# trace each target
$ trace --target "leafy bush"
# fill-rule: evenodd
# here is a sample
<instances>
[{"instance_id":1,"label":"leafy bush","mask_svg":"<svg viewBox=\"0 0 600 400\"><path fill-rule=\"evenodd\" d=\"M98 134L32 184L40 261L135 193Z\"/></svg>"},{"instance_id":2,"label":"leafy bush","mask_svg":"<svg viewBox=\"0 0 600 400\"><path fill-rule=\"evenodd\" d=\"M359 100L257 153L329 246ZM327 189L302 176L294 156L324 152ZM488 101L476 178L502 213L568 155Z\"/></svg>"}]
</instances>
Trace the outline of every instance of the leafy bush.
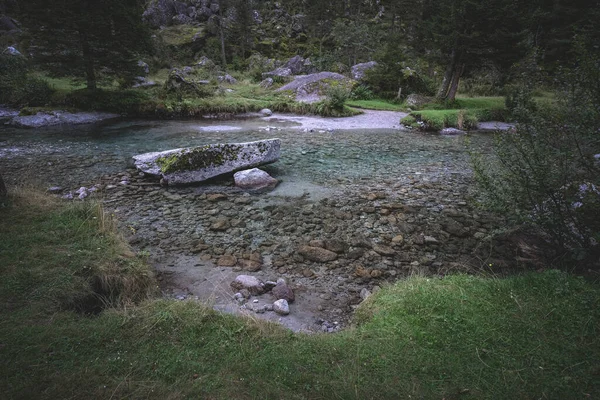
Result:
<instances>
[{"instance_id":1,"label":"leafy bush","mask_svg":"<svg viewBox=\"0 0 600 400\"><path fill-rule=\"evenodd\" d=\"M353 100L370 100L374 98L375 97L373 92L365 85L360 84L354 87L351 92L350 97Z\"/></svg>"},{"instance_id":2,"label":"leafy bush","mask_svg":"<svg viewBox=\"0 0 600 400\"><path fill-rule=\"evenodd\" d=\"M133 90L93 90L83 89L74 91L65 96L64 101L65 106L83 110L98 111L109 111L121 113L135 113L139 110L140 106L150 98L149 91Z\"/></svg>"},{"instance_id":3,"label":"leafy bush","mask_svg":"<svg viewBox=\"0 0 600 400\"><path fill-rule=\"evenodd\" d=\"M600 56L580 51L578 65L562 76L564 91L560 97L564 101L557 107L537 110L526 86L517 89L507 100L507 104L520 123L515 130L497 135L493 158L484 158L479 154L473 154L473 163L476 176L485 195L486 204L513 217L517 222L533 222L546 232L558 246L564 250L576 251L571 254L598 253L600 237L600 169L597 157L600 152L600 110L597 106L600 95L600 89L598 85Z\"/></svg>"},{"instance_id":4,"label":"leafy bush","mask_svg":"<svg viewBox=\"0 0 600 400\"><path fill-rule=\"evenodd\" d=\"M350 92L349 88L345 85L337 82L334 82L326 88L325 93L326 97L325 104L332 109L338 111L344 110L345 102L350 98Z\"/></svg>"},{"instance_id":5,"label":"leafy bush","mask_svg":"<svg viewBox=\"0 0 600 400\"><path fill-rule=\"evenodd\" d=\"M0 55L0 103L4 103L13 106L21 107L28 106L43 106L49 103L54 91L46 81L28 75L28 66L25 57L6 55Z\"/></svg>"}]
</instances>

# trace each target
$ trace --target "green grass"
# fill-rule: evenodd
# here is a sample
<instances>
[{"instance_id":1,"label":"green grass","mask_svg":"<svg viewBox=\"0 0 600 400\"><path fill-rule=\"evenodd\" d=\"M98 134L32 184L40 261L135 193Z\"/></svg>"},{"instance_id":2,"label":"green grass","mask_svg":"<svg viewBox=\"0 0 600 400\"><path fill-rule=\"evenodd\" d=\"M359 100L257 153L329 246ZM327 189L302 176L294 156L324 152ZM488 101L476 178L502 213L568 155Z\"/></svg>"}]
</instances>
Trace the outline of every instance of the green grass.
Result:
<instances>
[{"instance_id":1,"label":"green grass","mask_svg":"<svg viewBox=\"0 0 600 400\"><path fill-rule=\"evenodd\" d=\"M391 398L458 399L593 398L600 393L600 287L556 270L502 279L453 275L440 280L414 277L380 290L359 308L355 327L334 335L296 335L272 324L217 313L191 301L150 300L140 305L110 309L95 317L84 316L70 310L61 299L78 297L87 284L84 278L106 271L106 265L122 264L124 245L92 205L64 206L42 196L16 195L0 210L0 374L0 390L5 398L55 399L60 398L207 398L372 399ZM125 268L117 273L146 282L147 267L138 266L136 274ZM148 284L123 286L123 294Z\"/></svg>"},{"instance_id":2,"label":"green grass","mask_svg":"<svg viewBox=\"0 0 600 400\"><path fill-rule=\"evenodd\" d=\"M347 106L358 108L371 110L394 111L403 111L404 107L400 104L391 103L387 101L383 100L349 100L345 102Z\"/></svg>"},{"instance_id":3,"label":"green grass","mask_svg":"<svg viewBox=\"0 0 600 400\"><path fill-rule=\"evenodd\" d=\"M506 117L506 109L503 97L484 97L468 98L457 98L454 102L446 103L429 103L424 105L420 111L412 111L408 116L401 120L402 124L421 130L440 130L444 128L450 127L462 129L470 129L475 128L478 122L498 120L496 121L503 121Z\"/></svg>"}]
</instances>

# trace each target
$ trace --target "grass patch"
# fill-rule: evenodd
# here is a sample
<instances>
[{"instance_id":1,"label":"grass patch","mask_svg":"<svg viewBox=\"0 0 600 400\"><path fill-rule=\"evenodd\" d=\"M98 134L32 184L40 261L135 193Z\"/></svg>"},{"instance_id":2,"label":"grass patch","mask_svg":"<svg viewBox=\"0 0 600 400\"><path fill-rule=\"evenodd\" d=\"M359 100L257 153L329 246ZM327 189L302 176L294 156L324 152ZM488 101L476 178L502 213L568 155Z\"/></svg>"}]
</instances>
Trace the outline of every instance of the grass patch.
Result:
<instances>
[{"instance_id":1,"label":"grass patch","mask_svg":"<svg viewBox=\"0 0 600 400\"><path fill-rule=\"evenodd\" d=\"M97 317L86 317L61 307L60 296L81 292L86 285L78 279L89 275L86 270L100 271L122 259L131 260L112 230L103 225L92 204L63 205L39 194L13 195L8 205L0 210L0 358L0 388L5 398L185 398L349 398L502 399L529 398L587 398L600 392L600 338L600 287L556 270L503 279L461 276L432 279L414 277L383 289L363 303L356 317L357 327L335 335L295 335L272 324L217 313L194 302L157 300L130 307L106 310ZM137 277L121 265L117 275ZM122 293L130 293L137 286L123 286Z\"/></svg>"},{"instance_id":2,"label":"grass patch","mask_svg":"<svg viewBox=\"0 0 600 400\"><path fill-rule=\"evenodd\" d=\"M404 107L400 104L393 103L383 100L377 100L350 100L346 101L346 105L352 107L371 110L392 111L403 111Z\"/></svg>"},{"instance_id":3,"label":"grass patch","mask_svg":"<svg viewBox=\"0 0 600 400\"><path fill-rule=\"evenodd\" d=\"M401 120L404 125L421 130L439 130L450 127L461 129L471 129L475 128L478 122L489 121L505 121L507 111L503 97L478 97L476 98L457 98L454 102L438 103L430 103L426 104L418 111L412 111L408 116Z\"/></svg>"}]
</instances>

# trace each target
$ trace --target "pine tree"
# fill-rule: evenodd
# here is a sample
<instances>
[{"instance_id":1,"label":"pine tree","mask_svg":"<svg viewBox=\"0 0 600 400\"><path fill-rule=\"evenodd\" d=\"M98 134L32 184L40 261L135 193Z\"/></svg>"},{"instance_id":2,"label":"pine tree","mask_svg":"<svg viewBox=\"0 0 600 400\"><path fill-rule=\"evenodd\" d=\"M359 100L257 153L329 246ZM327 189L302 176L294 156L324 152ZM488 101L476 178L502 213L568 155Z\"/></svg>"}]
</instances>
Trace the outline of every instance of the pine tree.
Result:
<instances>
[{"instance_id":1,"label":"pine tree","mask_svg":"<svg viewBox=\"0 0 600 400\"><path fill-rule=\"evenodd\" d=\"M50 71L61 75L70 74L85 77L88 89L96 89L99 72L121 77L130 78L137 72L136 57L138 53L149 48L149 34L141 19L143 1L139 0L29 0L18 5L21 19L32 36L32 46L30 50L34 57Z\"/></svg>"}]
</instances>

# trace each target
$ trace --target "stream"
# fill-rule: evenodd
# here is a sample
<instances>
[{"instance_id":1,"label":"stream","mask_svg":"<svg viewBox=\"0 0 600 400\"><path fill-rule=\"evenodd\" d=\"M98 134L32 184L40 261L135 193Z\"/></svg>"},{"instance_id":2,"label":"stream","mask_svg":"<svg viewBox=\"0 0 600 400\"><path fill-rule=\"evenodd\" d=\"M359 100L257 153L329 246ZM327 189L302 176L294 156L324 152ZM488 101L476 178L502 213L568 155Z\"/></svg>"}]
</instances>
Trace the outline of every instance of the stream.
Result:
<instances>
[{"instance_id":1,"label":"stream","mask_svg":"<svg viewBox=\"0 0 600 400\"><path fill-rule=\"evenodd\" d=\"M296 331L337 331L350 323L353 310L365 297L385 284L414 273L437 276L456 271L468 271L483 264L477 250L498 222L476 209L471 198L473 186L465 137L424 134L393 128L369 128L338 129L336 122L315 124L312 117L273 117L229 120L175 121L124 120L94 125L25 129L0 127L0 170L8 186L28 182L45 188L60 186L64 193L95 184L106 209L116 215L123 234L135 250L148 253L165 297L206 302L218 310L246 314L278 322ZM282 183L272 192L260 194L245 193L234 186L231 177L196 186L164 188L133 169L131 158L135 154L215 143L246 142L277 137L281 139L281 160L263 168ZM229 284L239 274L251 274L265 281L284 278L297 296L286 317L273 313L268 306L274 299L267 294L238 302ZM297 250L304 245L336 247L338 255L335 261L317 262L306 260ZM486 154L492 142L489 134L469 133L470 147ZM374 119L388 114L369 113ZM218 222L224 229L213 229Z\"/></svg>"}]
</instances>

